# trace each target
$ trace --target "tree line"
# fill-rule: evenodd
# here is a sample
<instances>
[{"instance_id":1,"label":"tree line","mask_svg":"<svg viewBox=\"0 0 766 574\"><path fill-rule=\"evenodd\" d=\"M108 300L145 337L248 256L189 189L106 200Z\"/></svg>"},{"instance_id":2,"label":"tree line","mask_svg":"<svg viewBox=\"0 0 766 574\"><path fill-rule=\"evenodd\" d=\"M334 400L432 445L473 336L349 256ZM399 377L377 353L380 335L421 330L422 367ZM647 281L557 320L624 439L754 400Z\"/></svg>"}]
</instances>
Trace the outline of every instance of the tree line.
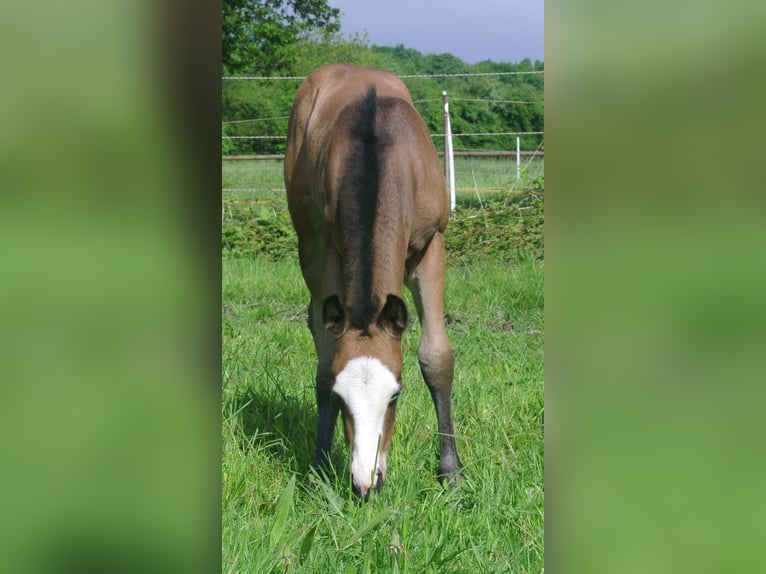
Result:
<instances>
[{"instance_id":1,"label":"tree line","mask_svg":"<svg viewBox=\"0 0 766 574\"><path fill-rule=\"evenodd\" d=\"M516 63L486 61L469 64L450 54L425 54L402 45L392 47L371 45L366 35L344 36L340 28L338 10L327 6L327 0L223 0L222 58L224 75L304 76L320 65L335 61L386 69L400 75L425 75L504 72L543 71L543 62L526 59ZM409 78L404 80L419 111L433 134L443 132L442 91L447 91L450 98L450 116L453 133L544 131L543 74L525 75ZM288 115L300 80L224 80L222 88L222 136L285 135ZM223 138L223 155L284 153L285 139L229 139ZM510 136L457 137L454 142L455 149L515 150L515 138ZM522 136L522 150L535 150L540 144L543 136ZM438 149L442 148L442 138L434 138Z\"/></svg>"}]
</instances>

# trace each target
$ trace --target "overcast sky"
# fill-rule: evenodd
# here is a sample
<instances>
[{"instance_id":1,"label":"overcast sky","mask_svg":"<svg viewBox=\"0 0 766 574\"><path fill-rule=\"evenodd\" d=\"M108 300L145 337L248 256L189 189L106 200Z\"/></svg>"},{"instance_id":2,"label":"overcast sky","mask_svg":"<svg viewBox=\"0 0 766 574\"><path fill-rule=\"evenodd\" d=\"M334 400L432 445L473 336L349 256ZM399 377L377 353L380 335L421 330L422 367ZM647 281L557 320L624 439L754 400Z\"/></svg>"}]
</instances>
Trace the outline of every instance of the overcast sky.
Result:
<instances>
[{"instance_id":1,"label":"overcast sky","mask_svg":"<svg viewBox=\"0 0 766 574\"><path fill-rule=\"evenodd\" d=\"M525 58L544 61L544 0L329 0L327 4L341 10L342 32L346 35L367 30L371 43L386 46L404 45L424 53L450 53L469 63L490 59L494 61L517 62Z\"/></svg>"}]
</instances>

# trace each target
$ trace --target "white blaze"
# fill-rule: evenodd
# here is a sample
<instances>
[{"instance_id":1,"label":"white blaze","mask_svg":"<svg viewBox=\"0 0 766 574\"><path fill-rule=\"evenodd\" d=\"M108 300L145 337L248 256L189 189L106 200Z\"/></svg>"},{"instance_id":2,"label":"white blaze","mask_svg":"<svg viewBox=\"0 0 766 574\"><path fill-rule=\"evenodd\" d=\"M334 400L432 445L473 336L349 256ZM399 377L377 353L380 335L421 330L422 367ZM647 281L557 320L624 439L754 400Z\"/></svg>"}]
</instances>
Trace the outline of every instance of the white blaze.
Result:
<instances>
[{"instance_id":1,"label":"white blaze","mask_svg":"<svg viewBox=\"0 0 766 574\"><path fill-rule=\"evenodd\" d=\"M372 357L360 357L349 361L343 370L337 376L333 391L343 399L354 420L354 439L351 468L354 483L363 491L369 488L375 479L373 469L378 470L385 476L386 472L385 454L378 457L377 469L375 467L379 438L382 432L385 413L392 397L400 388L394 374L377 359Z\"/></svg>"}]
</instances>

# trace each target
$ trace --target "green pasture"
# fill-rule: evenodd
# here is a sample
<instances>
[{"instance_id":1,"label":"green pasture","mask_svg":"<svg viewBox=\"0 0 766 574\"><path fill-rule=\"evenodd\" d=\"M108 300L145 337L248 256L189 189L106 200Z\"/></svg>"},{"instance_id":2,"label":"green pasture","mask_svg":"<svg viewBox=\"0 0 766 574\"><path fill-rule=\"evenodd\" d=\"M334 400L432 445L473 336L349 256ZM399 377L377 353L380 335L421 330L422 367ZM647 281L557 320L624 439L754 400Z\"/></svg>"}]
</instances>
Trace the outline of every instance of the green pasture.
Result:
<instances>
[{"instance_id":1,"label":"green pasture","mask_svg":"<svg viewBox=\"0 0 766 574\"><path fill-rule=\"evenodd\" d=\"M334 452L335 474L328 482L318 479L309 466L314 454L316 414L313 385L315 357L305 315L308 296L300 274L283 196L276 188L270 200L234 201L224 192L222 223L223 231L222 545L224 573L308 572L542 572L544 495L543 486L543 328L542 173L521 190L483 195L481 204L461 204L447 230L449 258L445 302L449 334L455 351L454 418L458 446L464 466L462 480L456 489L445 490L436 479L438 448L435 413L416 361L419 327L408 291L404 296L412 319L403 339L405 389L399 401L387 481L381 492L365 503L355 498L350 490L348 453L338 424ZM224 186L241 183L253 166L243 162L224 163ZM263 178L258 183L277 187L278 179ZM515 176L515 164L502 177Z\"/></svg>"},{"instance_id":2,"label":"green pasture","mask_svg":"<svg viewBox=\"0 0 766 574\"><path fill-rule=\"evenodd\" d=\"M523 189L535 181L543 177L544 162L542 158L521 157L521 178L516 181L516 160L512 157L455 157L455 165L456 197L459 202L471 204L478 203L485 196L516 189ZM276 159L266 160L222 160L222 186L224 198L231 200L250 200L266 198L284 193L283 161Z\"/></svg>"}]
</instances>

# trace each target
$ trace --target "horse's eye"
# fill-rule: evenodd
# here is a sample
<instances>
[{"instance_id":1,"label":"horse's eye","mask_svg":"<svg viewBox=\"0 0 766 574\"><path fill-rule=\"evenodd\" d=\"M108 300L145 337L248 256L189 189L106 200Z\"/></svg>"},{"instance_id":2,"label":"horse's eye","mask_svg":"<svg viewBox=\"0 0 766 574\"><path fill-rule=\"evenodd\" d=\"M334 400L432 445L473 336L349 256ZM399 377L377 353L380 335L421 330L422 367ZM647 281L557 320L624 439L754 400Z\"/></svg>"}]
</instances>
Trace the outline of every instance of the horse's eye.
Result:
<instances>
[{"instance_id":1,"label":"horse's eye","mask_svg":"<svg viewBox=\"0 0 766 574\"><path fill-rule=\"evenodd\" d=\"M390 402L391 403L395 402L398 398L401 392L401 390L399 390L391 397Z\"/></svg>"}]
</instances>

